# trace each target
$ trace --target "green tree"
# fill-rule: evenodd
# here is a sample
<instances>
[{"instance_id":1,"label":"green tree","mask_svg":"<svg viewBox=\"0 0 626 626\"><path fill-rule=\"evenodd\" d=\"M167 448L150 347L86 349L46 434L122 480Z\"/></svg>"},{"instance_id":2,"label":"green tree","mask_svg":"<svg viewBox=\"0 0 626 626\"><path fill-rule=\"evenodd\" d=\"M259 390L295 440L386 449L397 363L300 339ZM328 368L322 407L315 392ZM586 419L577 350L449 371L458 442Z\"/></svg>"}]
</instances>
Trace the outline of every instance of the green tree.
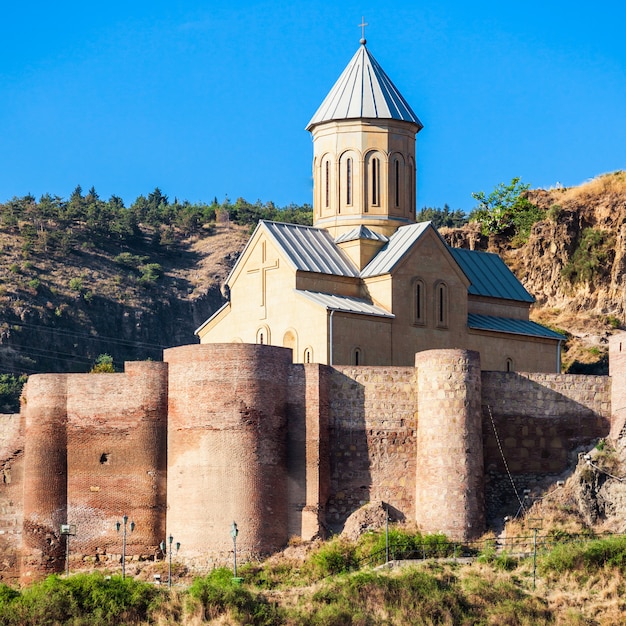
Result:
<instances>
[{"instance_id":1,"label":"green tree","mask_svg":"<svg viewBox=\"0 0 626 626\"><path fill-rule=\"evenodd\" d=\"M459 227L468 222L468 218L461 209L451 211L449 205L445 204L442 210L441 208L424 207L416 214L416 222L431 221L436 228L447 227Z\"/></svg>"},{"instance_id":2,"label":"green tree","mask_svg":"<svg viewBox=\"0 0 626 626\"><path fill-rule=\"evenodd\" d=\"M100 354L96 359L95 363L89 373L115 373L115 369L112 356L105 354Z\"/></svg>"},{"instance_id":3,"label":"green tree","mask_svg":"<svg viewBox=\"0 0 626 626\"><path fill-rule=\"evenodd\" d=\"M531 185L521 182L521 178L515 176L509 184L501 183L488 195L483 191L471 193L473 197L479 204L470 214L470 220L480 223L482 232L486 235L497 234L510 234L518 237L522 242L527 240L533 224L544 217L543 212L528 200L526 193Z\"/></svg>"}]
</instances>

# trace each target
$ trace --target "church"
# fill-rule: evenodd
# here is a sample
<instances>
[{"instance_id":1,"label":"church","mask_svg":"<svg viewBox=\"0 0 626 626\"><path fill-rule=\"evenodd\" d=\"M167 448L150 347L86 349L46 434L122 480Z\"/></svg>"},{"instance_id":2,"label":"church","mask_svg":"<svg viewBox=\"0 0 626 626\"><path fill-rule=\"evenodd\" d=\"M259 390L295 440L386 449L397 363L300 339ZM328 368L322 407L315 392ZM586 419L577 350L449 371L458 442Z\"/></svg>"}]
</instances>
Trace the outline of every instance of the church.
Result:
<instances>
[{"instance_id":1,"label":"church","mask_svg":"<svg viewBox=\"0 0 626 626\"><path fill-rule=\"evenodd\" d=\"M257 343L291 348L294 362L334 365L413 366L416 352L432 349L461 348L480 352L482 370L559 372L561 335L529 320L529 309L534 300L498 255L450 247L430 222L416 223L416 136L424 126L366 46L365 39L306 127L313 137L314 227L261 221L226 280L227 302L195 331L201 343Z\"/></svg>"}]
</instances>

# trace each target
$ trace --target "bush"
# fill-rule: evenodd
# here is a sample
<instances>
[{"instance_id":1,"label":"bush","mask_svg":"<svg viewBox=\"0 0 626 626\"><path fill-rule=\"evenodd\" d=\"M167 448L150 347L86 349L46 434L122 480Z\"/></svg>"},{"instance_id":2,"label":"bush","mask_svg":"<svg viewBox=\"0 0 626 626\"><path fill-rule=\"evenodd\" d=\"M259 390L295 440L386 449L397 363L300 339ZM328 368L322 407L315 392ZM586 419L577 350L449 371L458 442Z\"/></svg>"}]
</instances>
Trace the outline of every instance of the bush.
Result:
<instances>
[{"instance_id":1,"label":"bush","mask_svg":"<svg viewBox=\"0 0 626 626\"><path fill-rule=\"evenodd\" d=\"M587 575L605 567L616 567L625 572L626 566L626 537L622 536L577 543L570 543L558 545L541 559L541 567L544 572L554 572L560 574L570 571L577 571Z\"/></svg>"},{"instance_id":2,"label":"bush","mask_svg":"<svg viewBox=\"0 0 626 626\"><path fill-rule=\"evenodd\" d=\"M159 592L153 585L130 578L123 579L119 576L112 576L109 580L99 573L91 574L79 574L63 579L55 575L20 592L0 587L0 623L10 626L51 626L59 624L100 624L104 625L131 624L138 624L147 620L150 606Z\"/></svg>"},{"instance_id":3,"label":"bush","mask_svg":"<svg viewBox=\"0 0 626 626\"><path fill-rule=\"evenodd\" d=\"M26 375L17 376L12 374L0 374L0 413L17 413L20 409L20 398L23 387L27 379Z\"/></svg>"},{"instance_id":4,"label":"bush","mask_svg":"<svg viewBox=\"0 0 626 626\"><path fill-rule=\"evenodd\" d=\"M322 578L331 575L345 573L354 569L357 567L356 546L350 542L339 539L335 539L322 545L318 550L311 555L309 562L315 576Z\"/></svg>"},{"instance_id":5,"label":"bush","mask_svg":"<svg viewBox=\"0 0 626 626\"><path fill-rule=\"evenodd\" d=\"M189 595L202 605L205 620L214 620L227 613L231 613L233 617L241 623L259 626L278 624L282 623L282 611L274 605L270 605L263 596L252 593L233 579L231 571L225 568L220 568L203 578L196 578L189 589Z\"/></svg>"},{"instance_id":6,"label":"bush","mask_svg":"<svg viewBox=\"0 0 626 626\"><path fill-rule=\"evenodd\" d=\"M614 236L609 232L590 228L586 228L582 232L576 249L568 262L561 271L561 275L572 285L580 283L589 283L606 272L611 265L607 262L614 246Z\"/></svg>"}]
</instances>

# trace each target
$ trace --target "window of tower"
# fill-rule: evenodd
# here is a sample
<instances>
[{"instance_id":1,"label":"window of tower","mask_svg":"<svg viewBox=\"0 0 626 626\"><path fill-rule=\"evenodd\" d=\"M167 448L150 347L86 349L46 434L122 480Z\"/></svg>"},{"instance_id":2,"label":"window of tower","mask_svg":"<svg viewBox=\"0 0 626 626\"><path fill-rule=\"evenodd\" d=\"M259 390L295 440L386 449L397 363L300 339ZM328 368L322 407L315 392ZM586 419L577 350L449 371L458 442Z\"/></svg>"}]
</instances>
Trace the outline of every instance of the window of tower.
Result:
<instances>
[{"instance_id":1,"label":"window of tower","mask_svg":"<svg viewBox=\"0 0 626 626\"><path fill-rule=\"evenodd\" d=\"M398 207L400 206L400 165L398 160L396 158L395 163L395 206Z\"/></svg>"},{"instance_id":2,"label":"window of tower","mask_svg":"<svg viewBox=\"0 0 626 626\"><path fill-rule=\"evenodd\" d=\"M351 206L352 202L352 159L348 158L346 161L346 204Z\"/></svg>"},{"instance_id":3,"label":"window of tower","mask_svg":"<svg viewBox=\"0 0 626 626\"><path fill-rule=\"evenodd\" d=\"M327 159L325 162L325 174L324 172L325 180L325 207L328 208L330 204L330 163Z\"/></svg>"},{"instance_id":4,"label":"window of tower","mask_svg":"<svg viewBox=\"0 0 626 626\"><path fill-rule=\"evenodd\" d=\"M372 205L379 205L380 183L380 162L378 158L372 158L371 163L372 182L371 186L372 196Z\"/></svg>"}]
</instances>

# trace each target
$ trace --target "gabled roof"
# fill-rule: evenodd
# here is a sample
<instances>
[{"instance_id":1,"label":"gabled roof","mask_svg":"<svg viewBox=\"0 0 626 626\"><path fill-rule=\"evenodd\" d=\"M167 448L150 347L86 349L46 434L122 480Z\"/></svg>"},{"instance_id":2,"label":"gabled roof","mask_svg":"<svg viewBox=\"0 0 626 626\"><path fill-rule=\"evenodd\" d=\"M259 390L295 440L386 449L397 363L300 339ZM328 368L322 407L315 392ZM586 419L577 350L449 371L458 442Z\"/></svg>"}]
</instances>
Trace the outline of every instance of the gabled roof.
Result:
<instances>
[{"instance_id":1,"label":"gabled roof","mask_svg":"<svg viewBox=\"0 0 626 626\"><path fill-rule=\"evenodd\" d=\"M342 276L357 277L358 271L349 258L335 243L327 230L313 227L261 220L239 258L243 258L248 247L259 229L265 230L273 241L282 251L295 269L302 271ZM227 285L239 263L239 259L226 280Z\"/></svg>"},{"instance_id":2,"label":"gabled roof","mask_svg":"<svg viewBox=\"0 0 626 626\"><path fill-rule=\"evenodd\" d=\"M564 340L565 336L532 321L483 315L475 314L468 314L468 327L473 329L493 331L498 332L560 340Z\"/></svg>"},{"instance_id":3,"label":"gabled roof","mask_svg":"<svg viewBox=\"0 0 626 626\"><path fill-rule=\"evenodd\" d=\"M335 239L335 243L340 243L362 239L366 239L385 242L389 241L389 238L382 234L375 232L363 225L361 225L349 231L340 235Z\"/></svg>"},{"instance_id":4,"label":"gabled roof","mask_svg":"<svg viewBox=\"0 0 626 626\"><path fill-rule=\"evenodd\" d=\"M390 318L394 318L396 316L385 309L359 298L316 292L305 290L295 290L296 293L324 307L328 310L332 310L344 312Z\"/></svg>"},{"instance_id":5,"label":"gabled roof","mask_svg":"<svg viewBox=\"0 0 626 626\"><path fill-rule=\"evenodd\" d=\"M423 126L409 105L363 43L345 69L307 126L307 130L320 123L336 120L367 118L392 119L409 122L418 125L418 132Z\"/></svg>"},{"instance_id":6,"label":"gabled roof","mask_svg":"<svg viewBox=\"0 0 626 626\"><path fill-rule=\"evenodd\" d=\"M431 222L420 222L420 223L404 226L396 230L391 236L388 242L361 272L361 277L364 278L386 274L390 273L396 265L404 256L429 227L431 227Z\"/></svg>"},{"instance_id":7,"label":"gabled roof","mask_svg":"<svg viewBox=\"0 0 626 626\"><path fill-rule=\"evenodd\" d=\"M500 257L496 254L449 247L450 252L463 271L471 282L468 293L474 295L498 298L532 303L536 300L531 296Z\"/></svg>"}]
</instances>

